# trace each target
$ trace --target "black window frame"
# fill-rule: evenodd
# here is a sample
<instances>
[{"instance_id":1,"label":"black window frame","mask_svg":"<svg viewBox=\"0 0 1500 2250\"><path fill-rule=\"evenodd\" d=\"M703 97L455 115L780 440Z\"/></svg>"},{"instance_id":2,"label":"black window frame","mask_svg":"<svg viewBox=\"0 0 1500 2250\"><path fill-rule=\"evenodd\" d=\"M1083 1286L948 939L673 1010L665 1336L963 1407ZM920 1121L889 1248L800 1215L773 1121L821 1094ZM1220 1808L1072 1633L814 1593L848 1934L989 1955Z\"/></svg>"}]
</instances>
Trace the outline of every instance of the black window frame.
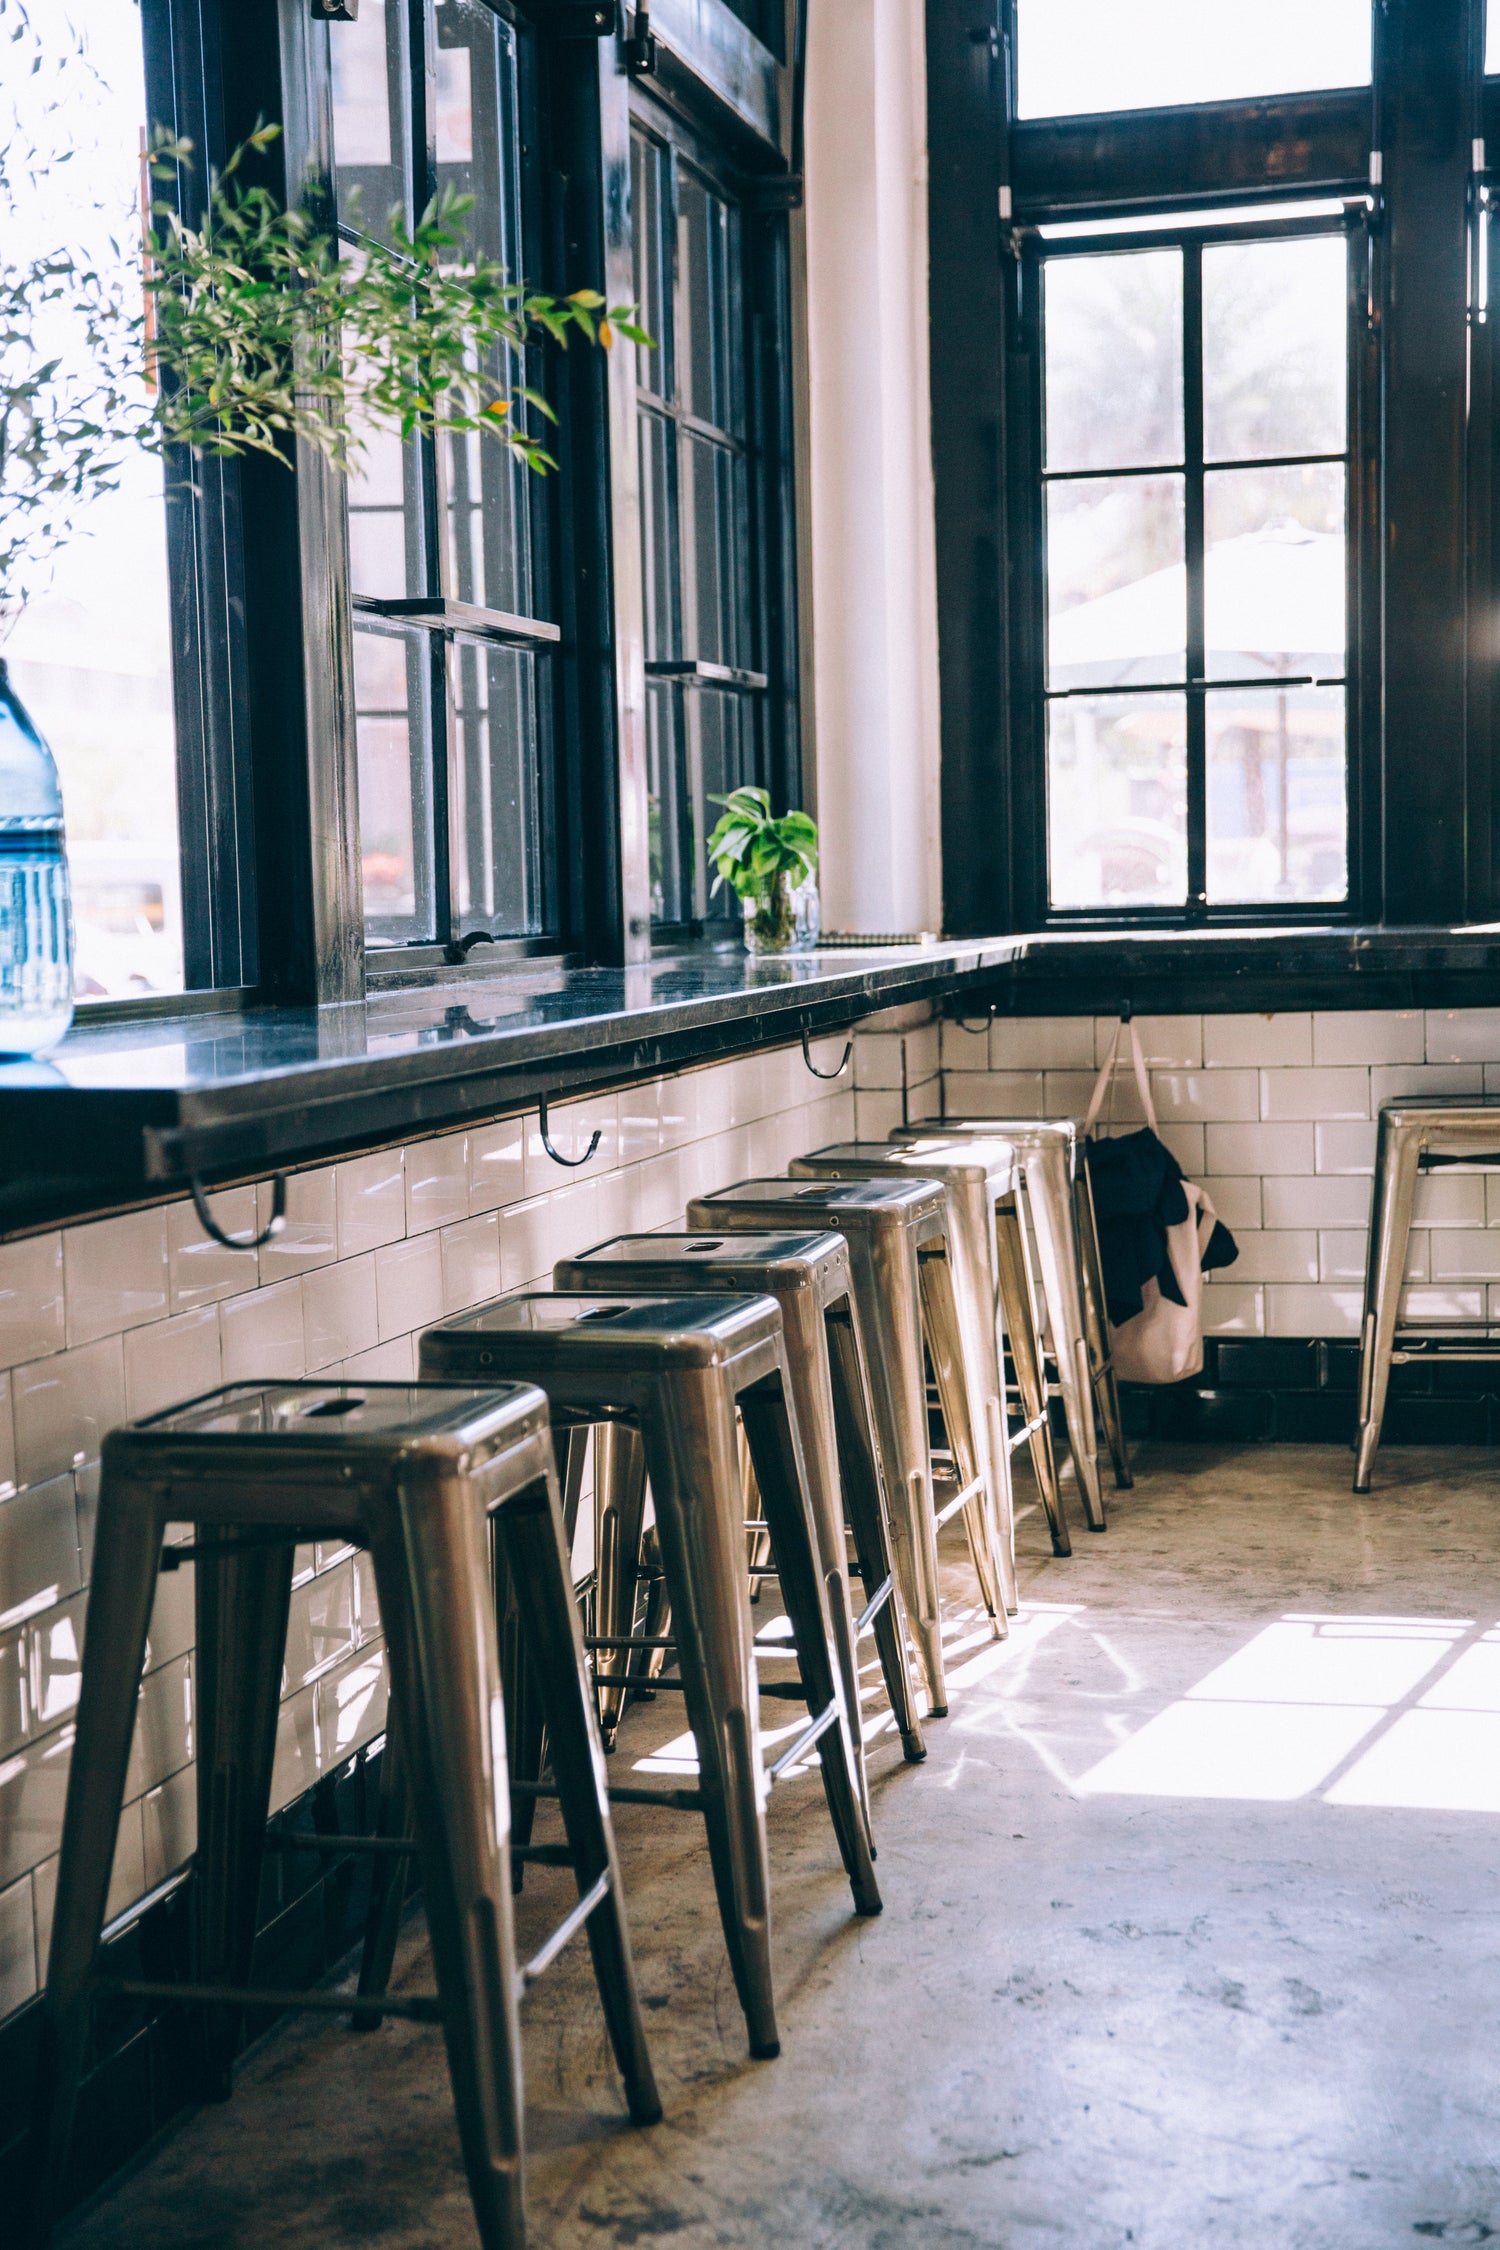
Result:
<instances>
[{"instance_id":1,"label":"black window frame","mask_svg":"<svg viewBox=\"0 0 1500 2250\"><path fill-rule=\"evenodd\" d=\"M708 902L709 877L695 862L692 837L705 838L717 815L695 802L693 737L703 724L700 698L719 697L732 706L748 752L730 786L769 784L770 674L761 660L770 634L769 575L761 542L772 511L765 483L764 416L755 378L756 293L752 269L758 220L750 188L723 145L640 88L632 104L632 153L642 144L664 155L667 185L654 255L664 263L663 328L656 353L637 355L636 408L644 453L637 470L641 500L643 582L649 579L654 533L666 549L659 558L671 622L654 638L651 629L653 603L647 590L645 661L649 734L667 712L671 785L655 803L659 831L670 816L676 829L676 875L690 894L694 912L652 915L653 943L674 949L697 940L721 941L735 934L733 914ZM736 238L728 293L739 358L729 371L737 392L729 424L706 423L687 406L677 354L679 308L684 282L678 265L680 180L686 170L727 206ZM684 647L686 501L682 465L687 446L697 441L727 459L741 488L733 514L732 603L733 662ZM667 490L659 523L649 498L643 433L652 426L661 430ZM652 393L641 380L641 362L669 355L675 364L671 398ZM638 246L647 215L633 196L632 229ZM658 833L655 849L666 852L666 835Z\"/></svg>"},{"instance_id":2,"label":"black window frame","mask_svg":"<svg viewBox=\"0 0 1500 2250\"><path fill-rule=\"evenodd\" d=\"M524 614L474 608L471 589L450 582L448 508L453 467L446 448L419 434L408 447L418 529L414 567L423 583L405 599L351 591L353 630L400 638L408 646L408 675L421 681L422 709L412 715L413 825L430 829L429 933L406 939L365 935L366 975L373 982L439 969L482 940L487 963L559 953L565 946L555 852L563 750L556 718L557 589L555 507L550 480L523 473L515 479L523 506L531 605ZM458 907L458 862L466 843L461 809L454 803L459 738L465 724L454 681L479 663L487 646L523 651L534 659L535 740L530 752L536 801L522 854L533 863L540 929L524 933L491 930L484 915ZM547 186L541 148L541 61L535 28L511 0L472 0L488 9L514 36L517 149L514 222L520 272L538 285L547 264ZM404 11L410 139L405 152L415 213L431 200L441 184L434 110L440 0L386 0ZM526 353L525 381L545 396L557 386L549 352L536 343ZM363 232L340 210L339 236L357 250ZM543 439L550 435L532 413L529 422ZM331 23L330 41L341 37L341 26Z\"/></svg>"},{"instance_id":3,"label":"black window frame","mask_svg":"<svg viewBox=\"0 0 1500 2250\"><path fill-rule=\"evenodd\" d=\"M1174 221L1170 212L1141 212L1142 225L1088 233L1088 220L1070 215L1068 237L1048 239L1033 222L1017 241L1020 340L1028 361L1027 412L1015 416L1016 446L1010 466L1012 515L1018 548L1030 555L1036 598L1017 607L1013 687L1019 753L1036 777L1021 798L1027 926L1065 929L1235 927L1349 919L1362 892L1358 801L1365 710L1379 683L1360 591L1378 568L1368 502L1378 469L1373 433L1376 410L1367 351L1369 206L1365 198L1345 202L1342 216L1278 216L1236 203ZM1186 718L1186 895L1181 905L1057 906L1051 900L1051 851L1048 821L1047 706L1067 695L1151 692L1144 688L1052 690L1047 681L1047 489L1055 482L1141 471L1049 471L1045 461L1045 267L1054 260L1164 248L1183 252L1182 364L1184 403L1183 460L1148 472L1184 477L1187 620L1185 677L1157 687L1184 694ZM1207 896L1206 708L1209 695L1231 684L1204 673L1202 645L1205 474L1227 468L1302 464L1333 460L1346 467L1346 648L1344 674L1316 683L1345 689L1347 887L1343 898L1330 901L1211 902ZM1241 463L1204 457L1201 396L1202 254L1206 246L1230 243L1328 238L1341 235L1348 247L1346 298L1346 445L1338 455L1295 455Z\"/></svg>"},{"instance_id":4,"label":"black window frame","mask_svg":"<svg viewBox=\"0 0 1500 2250\"><path fill-rule=\"evenodd\" d=\"M1493 919L1500 906L1499 654L1486 621L1498 593L1494 452L1488 426L1495 324L1472 325L1473 232L1487 149L1500 156L1500 81L1482 79L1483 0L1383 0L1374 10L1370 85L1201 106L1016 121L1014 11L1009 0L927 0L932 352L942 715L945 927L955 935L1047 925L1027 637L1038 592L1024 476L1036 382L1022 286L1028 229L1041 222L1333 198L1368 209L1363 340L1355 356L1362 416L1356 476L1366 532L1355 572L1361 669L1352 724L1349 908L1210 915L1207 920L1456 926ZM1093 926L1131 928L1134 916L1107 914Z\"/></svg>"},{"instance_id":5,"label":"black window frame","mask_svg":"<svg viewBox=\"0 0 1500 2250\"><path fill-rule=\"evenodd\" d=\"M289 463L191 464L169 504L187 992L83 1006L86 1020L254 1005L347 1002L388 984L457 982L544 954L564 962L622 963L650 957L639 566L639 498L624 436L633 429L629 352L546 347L538 357L560 423L546 435L562 474L526 484L538 565L551 575L543 622L555 680L542 821L556 861L544 935L481 945L464 961L454 943L365 949L352 680L354 601L342 479L305 449ZM762 775L780 804L800 801L801 634L796 497L805 400L805 336L793 305L801 192L794 51L798 0L704 0L652 43L627 39L628 23L541 0L489 0L517 26L523 52L526 278L555 293L594 284L617 302L632 295L628 140L632 110L644 104L702 145L742 197L754 296L744 355L764 473L754 480L756 632L767 678ZM273 0L249 10L230 0L143 0L151 117L194 141L194 162L177 183L184 212L197 212L210 171L266 117L281 124L281 138L246 173L304 204L319 225L336 226L330 44L340 24L317 0ZM433 619L435 648L468 620Z\"/></svg>"}]
</instances>

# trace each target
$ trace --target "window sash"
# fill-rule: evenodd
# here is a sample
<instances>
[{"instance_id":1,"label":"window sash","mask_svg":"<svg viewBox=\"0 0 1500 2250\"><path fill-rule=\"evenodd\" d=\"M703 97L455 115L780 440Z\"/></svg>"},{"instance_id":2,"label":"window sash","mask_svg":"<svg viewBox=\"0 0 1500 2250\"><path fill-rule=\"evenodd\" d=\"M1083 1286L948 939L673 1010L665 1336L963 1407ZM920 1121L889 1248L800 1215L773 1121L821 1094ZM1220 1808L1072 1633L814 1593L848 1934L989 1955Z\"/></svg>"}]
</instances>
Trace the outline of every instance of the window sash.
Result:
<instances>
[{"instance_id":1,"label":"window sash","mask_svg":"<svg viewBox=\"0 0 1500 2250\"><path fill-rule=\"evenodd\" d=\"M1346 446L1340 451L1257 457L1208 458L1204 448L1202 252L1207 244L1345 237L1359 241L1347 219L1341 227L1318 217L1202 224L1175 228L1153 222L1136 232L1105 232L1034 242L1022 273L1036 364L1034 443L1038 578L1036 621L1025 661L1035 681L1036 753L1042 770L1040 854L1043 918L1052 922L1118 923L1272 919L1346 912L1354 893L1358 696L1352 690L1358 662L1358 574L1363 560L1356 509L1357 375L1360 360L1351 282L1346 330ZM1217 690L1242 685L1245 692L1301 686L1301 679L1236 682L1216 677L1208 670L1205 622L1205 479L1221 472L1324 464L1341 466L1345 481L1345 662L1337 671L1307 675L1306 686L1344 690L1345 886L1338 896L1260 903L1209 897L1208 768L1208 700ZM1181 343L1183 443L1179 459L1128 467L1049 469L1045 464L1045 270L1073 258L1147 250L1179 250L1183 261ZM1183 669L1176 676L1058 687L1050 679L1046 495L1053 489L1092 479L1177 478L1184 493L1186 606ZM1052 714L1087 697L1171 696L1182 701L1185 737L1185 883L1180 903L1053 903L1069 886L1054 860Z\"/></svg>"}]
</instances>

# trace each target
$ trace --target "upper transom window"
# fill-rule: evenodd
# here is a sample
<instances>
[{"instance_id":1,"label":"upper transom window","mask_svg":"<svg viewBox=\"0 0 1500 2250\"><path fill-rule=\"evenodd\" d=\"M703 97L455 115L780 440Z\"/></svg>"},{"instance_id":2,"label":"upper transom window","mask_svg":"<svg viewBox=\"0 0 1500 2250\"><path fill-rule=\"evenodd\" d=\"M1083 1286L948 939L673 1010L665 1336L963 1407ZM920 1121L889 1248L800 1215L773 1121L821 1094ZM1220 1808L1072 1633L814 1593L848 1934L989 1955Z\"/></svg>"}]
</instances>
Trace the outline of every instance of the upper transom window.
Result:
<instances>
[{"instance_id":1,"label":"upper transom window","mask_svg":"<svg viewBox=\"0 0 1500 2250\"><path fill-rule=\"evenodd\" d=\"M1037 118L1201 103L1367 84L1371 69L1371 0L1260 0L1251 8L1229 0L1017 0L1018 115Z\"/></svg>"}]
</instances>

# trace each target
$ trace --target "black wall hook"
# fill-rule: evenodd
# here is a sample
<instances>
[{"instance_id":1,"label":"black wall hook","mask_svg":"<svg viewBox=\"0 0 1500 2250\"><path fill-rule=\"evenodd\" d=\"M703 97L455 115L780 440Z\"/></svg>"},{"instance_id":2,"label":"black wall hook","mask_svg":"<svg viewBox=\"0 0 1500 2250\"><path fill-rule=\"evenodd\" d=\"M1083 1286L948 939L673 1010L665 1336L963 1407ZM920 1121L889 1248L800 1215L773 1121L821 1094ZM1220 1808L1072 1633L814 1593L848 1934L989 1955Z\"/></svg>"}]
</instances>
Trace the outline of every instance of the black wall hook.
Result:
<instances>
[{"instance_id":1,"label":"black wall hook","mask_svg":"<svg viewBox=\"0 0 1500 2250\"><path fill-rule=\"evenodd\" d=\"M544 1095L538 1098L540 1135L544 1149L553 1162L565 1168L578 1168L587 1163L598 1148L602 1135L602 1128L596 1128L587 1147L582 1156L575 1158L566 1157L558 1152L550 1139L548 1098Z\"/></svg>"},{"instance_id":2,"label":"black wall hook","mask_svg":"<svg viewBox=\"0 0 1500 2250\"><path fill-rule=\"evenodd\" d=\"M827 1081L835 1080L843 1076L848 1068L852 1054L853 1044L852 1037L847 1040L842 1059L833 1071L824 1072L815 1066L811 1057L808 1031L804 1028L801 1041L804 1060L808 1071L816 1078Z\"/></svg>"},{"instance_id":3,"label":"black wall hook","mask_svg":"<svg viewBox=\"0 0 1500 2250\"><path fill-rule=\"evenodd\" d=\"M286 1176L279 1172L273 1176L273 1206L271 1218L264 1230L246 1237L233 1237L224 1232L212 1217L201 1182L196 1174L191 1175L187 1184L200 1226L210 1238L224 1248L239 1251L253 1251L269 1242L284 1226L286 1202Z\"/></svg>"}]
</instances>

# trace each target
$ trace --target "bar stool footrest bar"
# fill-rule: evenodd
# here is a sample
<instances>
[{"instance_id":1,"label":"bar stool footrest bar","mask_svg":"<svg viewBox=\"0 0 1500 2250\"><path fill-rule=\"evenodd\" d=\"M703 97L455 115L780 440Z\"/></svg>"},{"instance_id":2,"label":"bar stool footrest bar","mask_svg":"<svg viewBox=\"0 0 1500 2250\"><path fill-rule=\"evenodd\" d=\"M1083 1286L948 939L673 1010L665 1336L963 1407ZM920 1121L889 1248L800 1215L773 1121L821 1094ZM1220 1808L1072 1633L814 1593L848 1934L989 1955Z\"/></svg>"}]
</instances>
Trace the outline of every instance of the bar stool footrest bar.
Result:
<instances>
[{"instance_id":1,"label":"bar stool footrest bar","mask_svg":"<svg viewBox=\"0 0 1500 2250\"><path fill-rule=\"evenodd\" d=\"M873 1629L873 1621L880 1611L892 1598L894 1587L893 1576L888 1573L880 1582L863 1609L854 1620L856 1636L862 1636Z\"/></svg>"},{"instance_id":2,"label":"bar stool footrest bar","mask_svg":"<svg viewBox=\"0 0 1500 2250\"><path fill-rule=\"evenodd\" d=\"M573 1909L566 1915L532 1959L517 1971L516 1990L520 1996L541 1976L607 1897L612 1889L612 1871L606 1867L589 1890L581 1895Z\"/></svg>"},{"instance_id":3,"label":"bar stool footrest bar","mask_svg":"<svg viewBox=\"0 0 1500 2250\"><path fill-rule=\"evenodd\" d=\"M835 1701L812 1720L768 1769L767 1780L773 1785L782 1779L790 1767L799 1761L840 1718L840 1705Z\"/></svg>"},{"instance_id":4,"label":"bar stool footrest bar","mask_svg":"<svg viewBox=\"0 0 1500 2250\"><path fill-rule=\"evenodd\" d=\"M270 1988L205 1986L108 1977L96 1979L96 1988L116 1996L186 2004L292 2011L400 2016L420 2023L441 2024L441 2003L437 1995L398 1996L332 1992L302 1992Z\"/></svg>"}]
</instances>

